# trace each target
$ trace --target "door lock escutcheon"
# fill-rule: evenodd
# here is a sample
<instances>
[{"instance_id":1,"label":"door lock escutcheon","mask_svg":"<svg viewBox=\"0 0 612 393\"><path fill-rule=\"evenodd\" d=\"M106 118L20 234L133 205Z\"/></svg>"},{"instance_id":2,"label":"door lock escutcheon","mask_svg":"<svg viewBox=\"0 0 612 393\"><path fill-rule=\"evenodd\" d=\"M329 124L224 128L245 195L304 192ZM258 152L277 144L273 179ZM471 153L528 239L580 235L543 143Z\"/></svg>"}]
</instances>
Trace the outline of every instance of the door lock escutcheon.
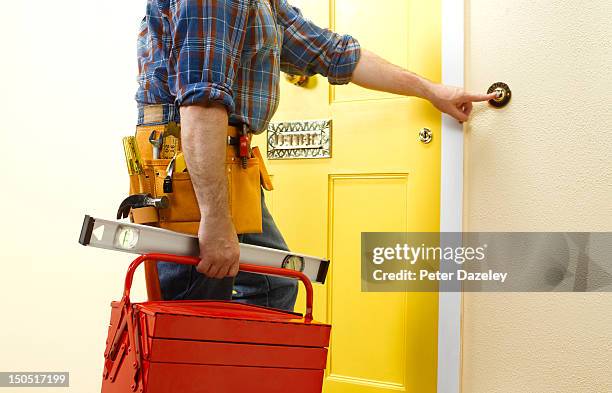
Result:
<instances>
[{"instance_id":1,"label":"door lock escutcheon","mask_svg":"<svg viewBox=\"0 0 612 393\"><path fill-rule=\"evenodd\" d=\"M428 144L432 141L433 137L433 134L431 130L427 128L424 128L419 131L418 138L418 140L424 144Z\"/></svg>"},{"instance_id":2,"label":"door lock escutcheon","mask_svg":"<svg viewBox=\"0 0 612 393\"><path fill-rule=\"evenodd\" d=\"M512 93L509 87L506 83L500 82L496 82L489 87L487 94L493 93L497 93L497 98L489 100L489 103L496 108L500 108L506 106L509 102L511 98Z\"/></svg>"}]
</instances>

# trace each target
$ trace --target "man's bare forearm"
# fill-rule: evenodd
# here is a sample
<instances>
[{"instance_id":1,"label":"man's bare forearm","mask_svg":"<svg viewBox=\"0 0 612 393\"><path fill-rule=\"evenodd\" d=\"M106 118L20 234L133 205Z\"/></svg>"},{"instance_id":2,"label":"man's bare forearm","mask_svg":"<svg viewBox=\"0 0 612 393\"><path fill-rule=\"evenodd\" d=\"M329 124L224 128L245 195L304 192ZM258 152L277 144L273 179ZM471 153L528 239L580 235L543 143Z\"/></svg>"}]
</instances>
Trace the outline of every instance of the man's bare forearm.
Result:
<instances>
[{"instance_id":1,"label":"man's bare forearm","mask_svg":"<svg viewBox=\"0 0 612 393\"><path fill-rule=\"evenodd\" d=\"M227 183L225 171L228 115L225 107L217 104L212 104L208 106L193 105L180 108L182 149L200 209L201 219L198 234L201 260L197 267L198 271L210 277L219 279L237 274L239 266L238 262L240 252L236 234L229 211Z\"/></svg>"},{"instance_id":2,"label":"man's bare forearm","mask_svg":"<svg viewBox=\"0 0 612 393\"><path fill-rule=\"evenodd\" d=\"M192 105L180 108L182 147L190 176L200 209L201 214L203 218L212 217L229 218L227 183L225 169L228 118L226 108L220 105L203 106Z\"/></svg>"},{"instance_id":3,"label":"man's bare forearm","mask_svg":"<svg viewBox=\"0 0 612 393\"><path fill-rule=\"evenodd\" d=\"M472 110L472 102L486 101L496 97L495 93L489 94L476 94L468 93L459 87L448 86L432 82L423 77L404 69L385 60L379 56L365 49L362 49L360 59L352 75L352 82L365 88L407 96L414 96L428 100L439 110L452 116L460 122L467 121Z\"/></svg>"},{"instance_id":4,"label":"man's bare forearm","mask_svg":"<svg viewBox=\"0 0 612 393\"><path fill-rule=\"evenodd\" d=\"M362 48L360 59L353 73L352 82L362 87L374 90L383 91L401 95L418 97L428 99L428 94L431 89L432 82L418 75L391 63L372 52Z\"/></svg>"}]
</instances>

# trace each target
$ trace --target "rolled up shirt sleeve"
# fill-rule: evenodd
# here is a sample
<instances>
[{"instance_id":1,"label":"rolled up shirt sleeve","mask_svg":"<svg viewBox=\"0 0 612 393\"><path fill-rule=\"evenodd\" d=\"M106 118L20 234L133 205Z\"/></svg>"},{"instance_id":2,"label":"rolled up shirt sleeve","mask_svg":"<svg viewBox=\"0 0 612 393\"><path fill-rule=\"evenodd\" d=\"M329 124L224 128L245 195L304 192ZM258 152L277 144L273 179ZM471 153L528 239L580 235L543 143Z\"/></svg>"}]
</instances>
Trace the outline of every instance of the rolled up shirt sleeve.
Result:
<instances>
[{"instance_id":1,"label":"rolled up shirt sleeve","mask_svg":"<svg viewBox=\"0 0 612 393\"><path fill-rule=\"evenodd\" d=\"M330 84L345 84L349 83L360 56L360 46L357 40L349 35L341 35L319 27L312 22L302 16L300 10L288 4L287 0L280 0L280 6L278 12L279 22L283 28L283 45L281 53L281 70L288 73L310 76L316 74L320 74L328 78Z\"/></svg>"},{"instance_id":2,"label":"rolled up shirt sleeve","mask_svg":"<svg viewBox=\"0 0 612 393\"><path fill-rule=\"evenodd\" d=\"M232 88L237 71L243 46L249 9L249 0L200 0L178 1L170 0L169 14L167 16L168 25L172 32L172 40L163 45L172 45L168 61L168 85L172 94L176 97L175 104L181 106L196 104L208 104L214 102L223 104L231 113L234 109L234 100Z\"/></svg>"}]
</instances>

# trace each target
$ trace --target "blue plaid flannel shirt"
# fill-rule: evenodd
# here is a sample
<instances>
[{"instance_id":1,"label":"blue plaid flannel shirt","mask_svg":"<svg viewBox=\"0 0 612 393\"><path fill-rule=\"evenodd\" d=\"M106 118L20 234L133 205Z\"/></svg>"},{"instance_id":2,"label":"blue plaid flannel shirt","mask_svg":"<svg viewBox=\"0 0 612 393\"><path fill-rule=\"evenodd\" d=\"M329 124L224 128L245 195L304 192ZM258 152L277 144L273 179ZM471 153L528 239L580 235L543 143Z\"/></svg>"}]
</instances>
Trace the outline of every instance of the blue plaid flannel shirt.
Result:
<instances>
[{"instance_id":1,"label":"blue plaid flannel shirt","mask_svg":"<svg viewBox=\"0 0 612 393\"><path fill-rule=\"evenodd\" d=\"M248 124L252 132L263 132L278 106L280 71L302 75L320 74L328 78L331 84L345 84L349 82L360 55L360 46L354 38L348 35L340 35L319 27L303 17L299 10L288 4L286 0L147 0L146 17L142 20L138 41L139 87L136 97L139 107L139 125L143 122L143 105L163 104L164 121L179 121L177 108L183 105L217 102L227 107L231 122Z\"/></svg>"}]
</instances>

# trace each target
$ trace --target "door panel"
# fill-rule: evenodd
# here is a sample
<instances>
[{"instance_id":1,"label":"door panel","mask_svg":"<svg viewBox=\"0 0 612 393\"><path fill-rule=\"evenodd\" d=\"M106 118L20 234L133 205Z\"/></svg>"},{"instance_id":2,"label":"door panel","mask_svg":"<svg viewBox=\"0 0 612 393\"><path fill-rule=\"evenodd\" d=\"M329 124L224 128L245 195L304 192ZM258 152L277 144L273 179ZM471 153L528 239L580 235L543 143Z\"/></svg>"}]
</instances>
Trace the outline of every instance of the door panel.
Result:
<instances>
[{"instance_id":1,"label":"door panel","mask_svg":"<svg viewBox=\"0 0 612 393\"><path fill-rule=\"evenodd\" d=\"M342 382L353 379L403 387L405 374L406 293L360 293L361 282L359 265L344 263L339 263L332 266L333 281L330 287L329 312L333 329L329 368L330 378ZM408 180L408 175L387 175L360 174L350 175L330 176L331 234L331 259L335 261L359 261L361 249L354 246L360 242L361 230L374 231L405 231L407 215L406 211ZM372 367L372 364L384 364L386 367ZM355 222L364 223L356 228ZM386 201L382 206L379 201Z\"/></svg>"},{"instance_id":2,"label":"door panel","mask_svg":"<svg viewBox=\"0 0 612 393\"><path fill-rule=\"evenodd\" d=\"M384 0L384 6L372 6L372 0L334 0L331 7L332 13L331 18L334 31L350 34L357 38L363 47L375 49L376 53L395 64L408 68L408 35L409 25L405 22L408 21L410 1L402 0ZM363 89L353 85L336 91L334 102L350 101L360 99L371 99L392 98L392 94Z\"/></svg>"},{"instance_id":3,"label":"door panel","mask_svg":"<svg viewBox=\"0 0 612 393\"><path fill-rule=\"evenodd\" d=\"M273 121L332 119L332 159L275 160L267 162L270 173L274 175L275 190L267 195L272 205L272 212L290 247L299 252L330 257L332 261L327 284L315 286L315 318L332 324L332 336L324 392L329 393L436 392L437 317L437 293L361 293L360 278L360 233L366 231L439 231L440 157L440 114L426 101L364 90L354 86L330 86L324 78L316 75L308 84L308 88L294 86L283 80L281 87L281 103ZM292 0L293 4L321 25L352 34L366 47L397 63L434 80L440 80L440 1L391 0L376 8L367 0ZM417 141L418 130L428 127L435 133L433 141L426 145ZM256 137L256 142L263 148L267 142L264 135ZM304 301L301 292L296 308L302 312Z\"/></svg>"}]
</instances>

